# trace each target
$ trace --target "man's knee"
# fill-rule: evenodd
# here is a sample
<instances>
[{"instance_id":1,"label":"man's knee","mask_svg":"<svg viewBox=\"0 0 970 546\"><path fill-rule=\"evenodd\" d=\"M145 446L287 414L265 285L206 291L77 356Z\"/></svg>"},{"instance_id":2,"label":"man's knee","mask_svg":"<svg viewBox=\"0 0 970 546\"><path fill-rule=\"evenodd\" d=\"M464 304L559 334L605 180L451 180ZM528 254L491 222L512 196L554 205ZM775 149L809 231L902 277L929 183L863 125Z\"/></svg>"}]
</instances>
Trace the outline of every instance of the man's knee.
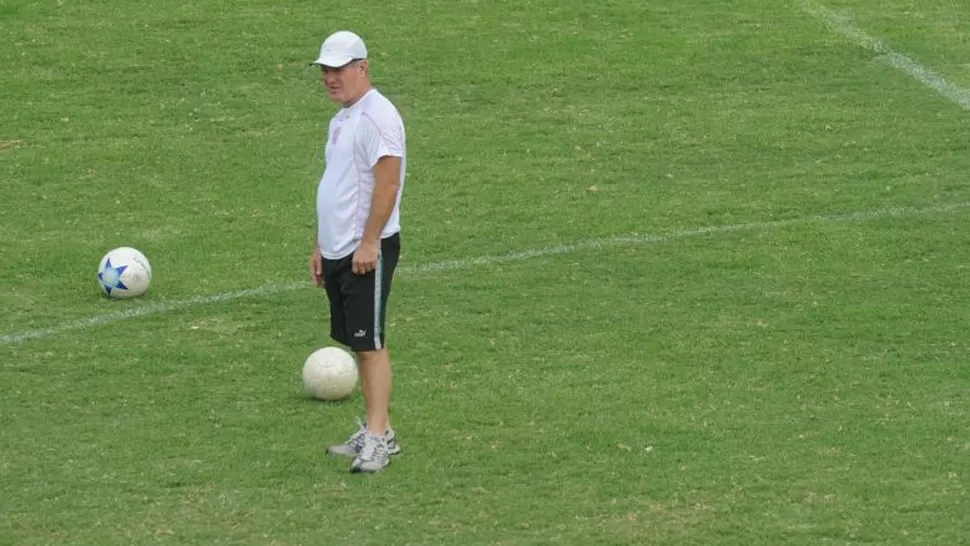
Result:
<instances>
[{"instance_id":1,"label":"man's knee","mask_svg":"<svg viewBox=\"0 0 970 546\"><path fill-rule=\"evenodd\" d=\"M386 347L374 350L362 350L356 351L357 359L360 364L364 364L381 361L387 358L388 351Z\"/></svg>"}]
</instances>

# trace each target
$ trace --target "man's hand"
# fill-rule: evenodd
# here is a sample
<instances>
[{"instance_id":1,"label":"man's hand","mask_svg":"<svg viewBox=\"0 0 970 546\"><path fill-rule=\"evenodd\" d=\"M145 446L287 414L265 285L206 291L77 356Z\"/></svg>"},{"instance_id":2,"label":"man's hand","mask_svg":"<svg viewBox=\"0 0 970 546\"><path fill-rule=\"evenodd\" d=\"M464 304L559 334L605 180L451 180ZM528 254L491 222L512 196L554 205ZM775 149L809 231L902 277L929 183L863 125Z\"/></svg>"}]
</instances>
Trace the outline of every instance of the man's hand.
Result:
<instances>
[{"instance_id":1,"label":"man's hand","mask_svg":"<svg viewBox=\"0 0 970 546\"><path fill-rule=\"evenodd\" d=\"M324 274L321 257L321 253L318 246L314 244L314 250L309 265L309 269L311 277L317 287L321 288L325 288Z\"/></svg>"},{"instance_id":2,"label":"man's hand","mask_svg":"<svg viewBox=\"0 0 970 546\"><path fill-rule=\"evenodd\" d=\"M380 250L380 242L370 242L362 241L354 253L352 263L352 273L359 275L364 275L376 269Z\"/></svg>"}]
</instances>

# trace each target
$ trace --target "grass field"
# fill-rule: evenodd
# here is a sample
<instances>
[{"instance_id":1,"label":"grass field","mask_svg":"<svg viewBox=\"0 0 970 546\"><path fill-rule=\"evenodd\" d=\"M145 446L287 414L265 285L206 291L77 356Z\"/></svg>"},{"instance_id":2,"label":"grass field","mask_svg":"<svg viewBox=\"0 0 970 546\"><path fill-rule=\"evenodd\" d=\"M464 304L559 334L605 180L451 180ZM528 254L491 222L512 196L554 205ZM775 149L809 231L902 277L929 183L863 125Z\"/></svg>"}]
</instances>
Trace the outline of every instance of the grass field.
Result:
<instances>
[{"instance_id":1,"label":"grass field","mask_svg":"<svg viewBox=\"0 0 970 546\"><path fill-rule=\"evenodd\" d=\"M969 111L959 101L970 96L970 12L953 0L759 0L656 2L453 1L371 2L337 7L309 1L0 2L0 544L340 544L587 545L970 544L970 179ZM389 307L389 340L395 367L394 423L406 452L381 475L361 477L322 453L327 442L344 439L363 410L360 396L341 404L311 402L300 393L299 370L309 352L329 343L325 297L306 278L326 124L333 112L315 69L307 67L327 33L351 27L367 39L376 84L402 111L408 130L409 172L402 213L404 253ZM94 273L105 251L126 244L143 250L156 273L150 293L136 301L101 298ZM949 96L859 42L863 33L949 85Z\"/></svg>"}]
</instances>

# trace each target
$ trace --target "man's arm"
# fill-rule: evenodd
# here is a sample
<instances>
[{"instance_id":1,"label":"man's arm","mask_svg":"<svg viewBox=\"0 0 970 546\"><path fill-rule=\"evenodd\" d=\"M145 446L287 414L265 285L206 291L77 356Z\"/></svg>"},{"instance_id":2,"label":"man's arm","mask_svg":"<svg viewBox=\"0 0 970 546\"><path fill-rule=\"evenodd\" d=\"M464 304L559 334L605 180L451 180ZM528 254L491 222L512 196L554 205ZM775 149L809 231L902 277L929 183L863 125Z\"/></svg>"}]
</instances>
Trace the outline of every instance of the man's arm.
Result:
<instances>
[{"instance_id":1,"label":"man's arm","mask_svg":"<svg viewBox=\"0 0 970 546\"><path fill-rule=\"evenodd\" d=\"M401 158L394 156L382 156L373 167L373 172L375 179L375 186L371 202L371 206L360 245L354 254L352 269L355 274L365 274L375 270L380 249L380 236L383 229L394 210L400 185Z\"/></svg>"}]
</instances>

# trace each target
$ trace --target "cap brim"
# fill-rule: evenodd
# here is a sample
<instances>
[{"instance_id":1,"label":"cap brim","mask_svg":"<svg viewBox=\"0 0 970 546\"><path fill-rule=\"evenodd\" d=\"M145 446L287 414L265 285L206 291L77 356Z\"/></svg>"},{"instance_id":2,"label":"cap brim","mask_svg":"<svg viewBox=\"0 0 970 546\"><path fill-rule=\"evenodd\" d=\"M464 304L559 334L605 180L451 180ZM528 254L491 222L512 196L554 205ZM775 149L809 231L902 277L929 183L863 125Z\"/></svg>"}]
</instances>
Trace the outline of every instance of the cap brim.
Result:
<instances>
[{"instance_id":1,"label":"cap brim","mask_svg":"<svg viewBox=\"0 0 970 546\"><path fill-rule=\"evenodd\" d=\"M350 57L321 57L309 64L331 68L341 68L351 63L354 59Z\"/></svg>"}]
</instances>

